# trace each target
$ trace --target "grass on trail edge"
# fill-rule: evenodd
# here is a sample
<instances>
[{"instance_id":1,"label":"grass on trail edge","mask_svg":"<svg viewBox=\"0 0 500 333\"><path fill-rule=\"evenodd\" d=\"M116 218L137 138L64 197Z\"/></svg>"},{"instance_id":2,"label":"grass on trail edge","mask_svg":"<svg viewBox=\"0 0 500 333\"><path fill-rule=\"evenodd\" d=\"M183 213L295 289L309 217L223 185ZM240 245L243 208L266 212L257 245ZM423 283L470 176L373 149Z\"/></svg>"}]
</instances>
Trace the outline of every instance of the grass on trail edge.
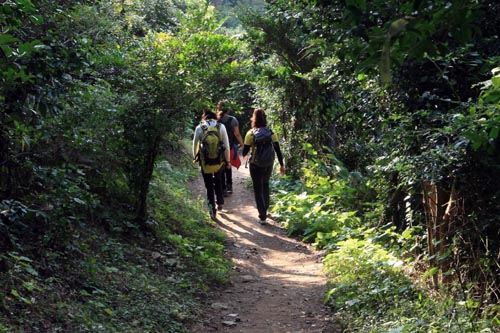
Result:
<instances>
[{"instance_id":1,"label":"grass on trail edge","mask_svg":"<svg viewBox=\"0 0 500 333\"><path fill-rule=\"evenodd\" d=\"M173 167L167 162L160 162L157 167L151 189L149 206L151 213L150 224L154 233L146 234L133 227L125 233L112 234L97 226L83 225L74 232L73 241L62 250L39 249L36 260L27 253L9 252L0 254L0 332L121 332L188 332L185 325L198 315L199 301L212 284L226 283L231 264L223 258L223 234L211 225L207 214L201 202L194 201L185 184L194 173L191 169Z\"/></svg>"}]
</instances>

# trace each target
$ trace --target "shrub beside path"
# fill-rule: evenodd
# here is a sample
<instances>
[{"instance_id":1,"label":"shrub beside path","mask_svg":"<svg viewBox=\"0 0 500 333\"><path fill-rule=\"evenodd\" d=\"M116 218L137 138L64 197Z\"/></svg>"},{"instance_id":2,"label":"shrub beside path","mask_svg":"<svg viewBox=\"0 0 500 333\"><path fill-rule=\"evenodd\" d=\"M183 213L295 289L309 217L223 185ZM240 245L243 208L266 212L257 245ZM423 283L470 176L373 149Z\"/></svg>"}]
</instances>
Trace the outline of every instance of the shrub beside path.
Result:
<instances>
[{"instance_id":1,"label":"shrub beside path","mask_svg":"<svg viewBox=\"0 0 500 333\"><path fill-rule=\"evenodd\" d=\"M270 333L333 333L341 331L333 320L328 308L322 304L326 288L326 277L322 269L321 259L323 254L300 242L287 236L285 231L278 224L268 220L269 224L263 226L258 223L252 188L247 187L249 176L248 169L233 169L233 181L234 193L226 199L223 212L219 214L217 226L227 234L226 247L228 258L234 262L234 268L229 286L222 290L214 291L213 296L205 301L203 315L191 326L192 333L223 332ZM205 190L200 176L192 185L194 194L205 198Z\"/></svg>"}]
</instances>

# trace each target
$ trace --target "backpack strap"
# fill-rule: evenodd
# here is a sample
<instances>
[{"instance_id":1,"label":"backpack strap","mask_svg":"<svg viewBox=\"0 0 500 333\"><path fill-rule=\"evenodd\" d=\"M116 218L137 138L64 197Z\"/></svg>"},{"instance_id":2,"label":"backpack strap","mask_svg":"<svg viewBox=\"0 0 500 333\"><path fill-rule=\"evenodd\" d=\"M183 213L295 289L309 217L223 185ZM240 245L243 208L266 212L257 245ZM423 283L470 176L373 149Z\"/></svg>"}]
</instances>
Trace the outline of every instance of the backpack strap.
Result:
<instances>
[{"instance_id":1,"label":"backpack strap","mask_svg":"<svg viewBox=\"0 0 500 333\"><path fill-rule=\"evenodd\" d=\"M222 139L220 131L221 124L218 122L216 123L216 127L219 139L220 140L222 141Z\"/></svg>"},{"instance_id":2,"label":"backpack strap","mask_svg":"<svg viewBox=\"0 0 500 333\"><path fill-rule=\"evenodd\" d=\"M251 155L250 156L250 163L253 163L255 158L256 147L255 142L255 132L256 128L251 129L252 143L250 151Z\"/></svg>"}]
</instances>

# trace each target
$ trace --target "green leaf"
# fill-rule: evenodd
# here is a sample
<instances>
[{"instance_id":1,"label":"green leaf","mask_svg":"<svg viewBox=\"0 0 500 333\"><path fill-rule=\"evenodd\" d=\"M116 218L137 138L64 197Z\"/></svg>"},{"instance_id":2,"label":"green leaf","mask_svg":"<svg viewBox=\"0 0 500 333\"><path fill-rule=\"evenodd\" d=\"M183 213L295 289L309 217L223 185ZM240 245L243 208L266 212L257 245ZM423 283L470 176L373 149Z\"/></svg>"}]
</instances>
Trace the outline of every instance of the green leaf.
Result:
<instances>
[{"instance_id":1,"label":"green leaf","mask_svg":"<svg viewBox=\"0 0 500 333\"><path fill-rule=\"evenodd\" d=\"M484 101L488 103L496 103L500 102L500 91L498 90L494 90L496 91L492 91L486 94L485 93Z\"/></svg>"},{"instance_id":2,"label":"green leaf","mask_svg":"<svg viewBox=\"0 0 500 333\"><path fill-rule=\"evenodd\" d=\"M425 278L436 275L439 272L439 268L437 267L433 267L431 268L427 271L424 273L423 278Z\"/></svg>"},{"instance_id":3,"label":"green leaf","mask_svg":"<svg viewBox=\"0 0 500 333\"><path fill-rule=\"evenodd\" d=\"M12 56L13 53L12 48L7 45L0 45L0 49L2 50L6 57L8 57Z\"/></svg>"},{"instance_id":4,"label":"green leaf","mask_svg":"<svg viewBox=\"0 0 500 333\"><path fill-rule=\"evenodd\" d=\"M40 15L32 15L29 17L31 22L36 25L41 24L43 21L43 17Z\"/></svg>"},{"instance_id":5,"label":"green leaf","mask_svg":"<svg viewBox=\"0 0 500 333\"><path fill-rule=\"evenodd\" d=\"M500 76L495 76L497 77L493 77L491 80L494 87L499 88L500 86Z\"/></svg>"},{"instance_id":6,"label":"green leaf","mask_svg":"<svg viewBox=\"0 0 500 333\"><path fill-rule=\"evenodd\" d=\"M0 34L0 45L4 45L10 43L14 43L19 41L19 39L9 34Z\"/></svg>"},{"instance_id":7,"label":"green leaf","mask_svg":"<svg viewBox=\"0 0 500 333\"><path fill-rule=\"evenodd\" d=\"M330 300L331 296L335 293L336 290L334 289L330 289L325 295L324 299L324 303L326 303Z\"/></svg>"},{"instance_id":8,"label":"green leaf","mask_svg":"<svg viewBox=\"0 0 500 333\"><path fill-rule=\"evenodd\" d=\"M38 272L31 266L29 266L29 265L25 267L25 270L29 273L34 276L38 276Z\"/></svg>"},{"instance_id":9,"label":"green leaf","mask_svg":"<svg viewBox=\"0 0 500 333\"><path fill-rule=\"evenodd\" d=\"M493 128L492 128L489 134L489 138L492 139L496 139L498 137L500 129L499 127L495 127Z\"/></svg>"},{"instance_id":10,"label":"green leaf","mask_svg":"<svg viewBox=\"0 0 500 333\"><path fill-rule=\"evenodd\" d=\"M39 40L29 42L20 44L18 48L18 53L21 55L28 55L33 52L38 48L43 45Z\"/></svg>"},{"instance_id":11,"label":"green leaf","mask_svg":"<svg viewBox=\"0 0 500 333\"><path fill-rule=\"evenodd\" d=\"M83 289L79 291L80 295L85 296L92 296L89 292Z\"/></svg>"},{"instance_id":12,"label":"green leaf","mask_svg":"<svg viewBox=\"0 0 500 333\"><path fill-rule=\"evenodd\" d=\"M27 262L31 262L33 261L29 258L24 256L19 256L15 258L21 261Z\"/></svg>"},{"instance_id":13,"label":"green leaf","mask_svg":"<svg viewBox=\"0 0 500 333\"><path fill-rule=\"evenodd\" d=\"M17 298L18 299L27 304L32 304L32 302L28 299L24 297L21 296L17 290L13 289L11 290L11 294Z\"/></svg>"}]
</instances>

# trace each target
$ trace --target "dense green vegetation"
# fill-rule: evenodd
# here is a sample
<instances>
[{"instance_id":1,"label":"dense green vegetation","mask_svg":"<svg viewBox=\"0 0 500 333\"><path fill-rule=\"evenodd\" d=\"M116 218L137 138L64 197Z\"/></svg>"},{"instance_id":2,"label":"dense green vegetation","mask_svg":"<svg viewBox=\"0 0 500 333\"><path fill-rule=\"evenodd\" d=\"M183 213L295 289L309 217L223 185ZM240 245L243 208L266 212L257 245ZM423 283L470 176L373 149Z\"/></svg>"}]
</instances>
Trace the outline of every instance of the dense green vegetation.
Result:
<instances>
[{"instance_id":1,"label":"dense green vegetation","mask_svg":"<svg viewBox=\"0 0 500 333\"><path fill-rule=\"evenodd\" d=\"M331 275L332 288L328 298L346 324L346 331L394 332L474 332L498 329L499 192L496 180L499 176L498 113L500 90L498 3L490 1L467 2L463 1L273 1L265 15L252 14L244 20L255 53L268 60L259 62L262 74L257 92L258 101L273 112L274 125L280 127L288 152L287 167L294 172L288 183L279 185L275 209L291 233L330 251L325 263ZM409 272L412 280L403 279L403 274ZM393 257L405 259L396 265Z\"/></svg>"},{"instance_id":2,"label":"dense green vegetation","mask_svg":"<svg viewBox=\"0 0 500 333\"><path fill-rule=\"evenodd\" d=\"M176 4L164 1L88 2L32 1L6 1L0 9L1 33L0 47L2 51L0 95L0 193L1 331L66 331L111 332L164 331L179 332L197 307L194 301L212 283L225 282L228 266L222 257L222 236L206 223L205 208L187 199L191 196L183 187L194 167L188 154L179 154L182 139L187 138L202 108L225 96L227 90L245 89L231 85L243 76L246 60L240 54L240 43L233 38L216 32L219 22L212 7L202 4Z\"/></svg>"},{"instance_id":3,"label":"dense green vegetation","mask_svg":"<svg viewBox=\"0 0 500 333\"><path fill-rule=\"evenodd\" d=\"M325 297L349 332L487 332L499 329L499 236L500 116L500 6L495 0L320 1L187 1L161 0L53 1L7 0L0 8L0 331L183 332L185 322L195 314L196 299L212 283L224 283L229 266L222 256L222 235L209 226L203 204L191 202L184 186L193 172L189 154L182 153L203 108L212 108L219 99L227 99L245 131L252 106L258 105L267 109L270 121L281 138L289 176L275 185L274 211L290 233L329 251L325 263L331 277L331 291Z\"/></svg>"}]
</instances>

